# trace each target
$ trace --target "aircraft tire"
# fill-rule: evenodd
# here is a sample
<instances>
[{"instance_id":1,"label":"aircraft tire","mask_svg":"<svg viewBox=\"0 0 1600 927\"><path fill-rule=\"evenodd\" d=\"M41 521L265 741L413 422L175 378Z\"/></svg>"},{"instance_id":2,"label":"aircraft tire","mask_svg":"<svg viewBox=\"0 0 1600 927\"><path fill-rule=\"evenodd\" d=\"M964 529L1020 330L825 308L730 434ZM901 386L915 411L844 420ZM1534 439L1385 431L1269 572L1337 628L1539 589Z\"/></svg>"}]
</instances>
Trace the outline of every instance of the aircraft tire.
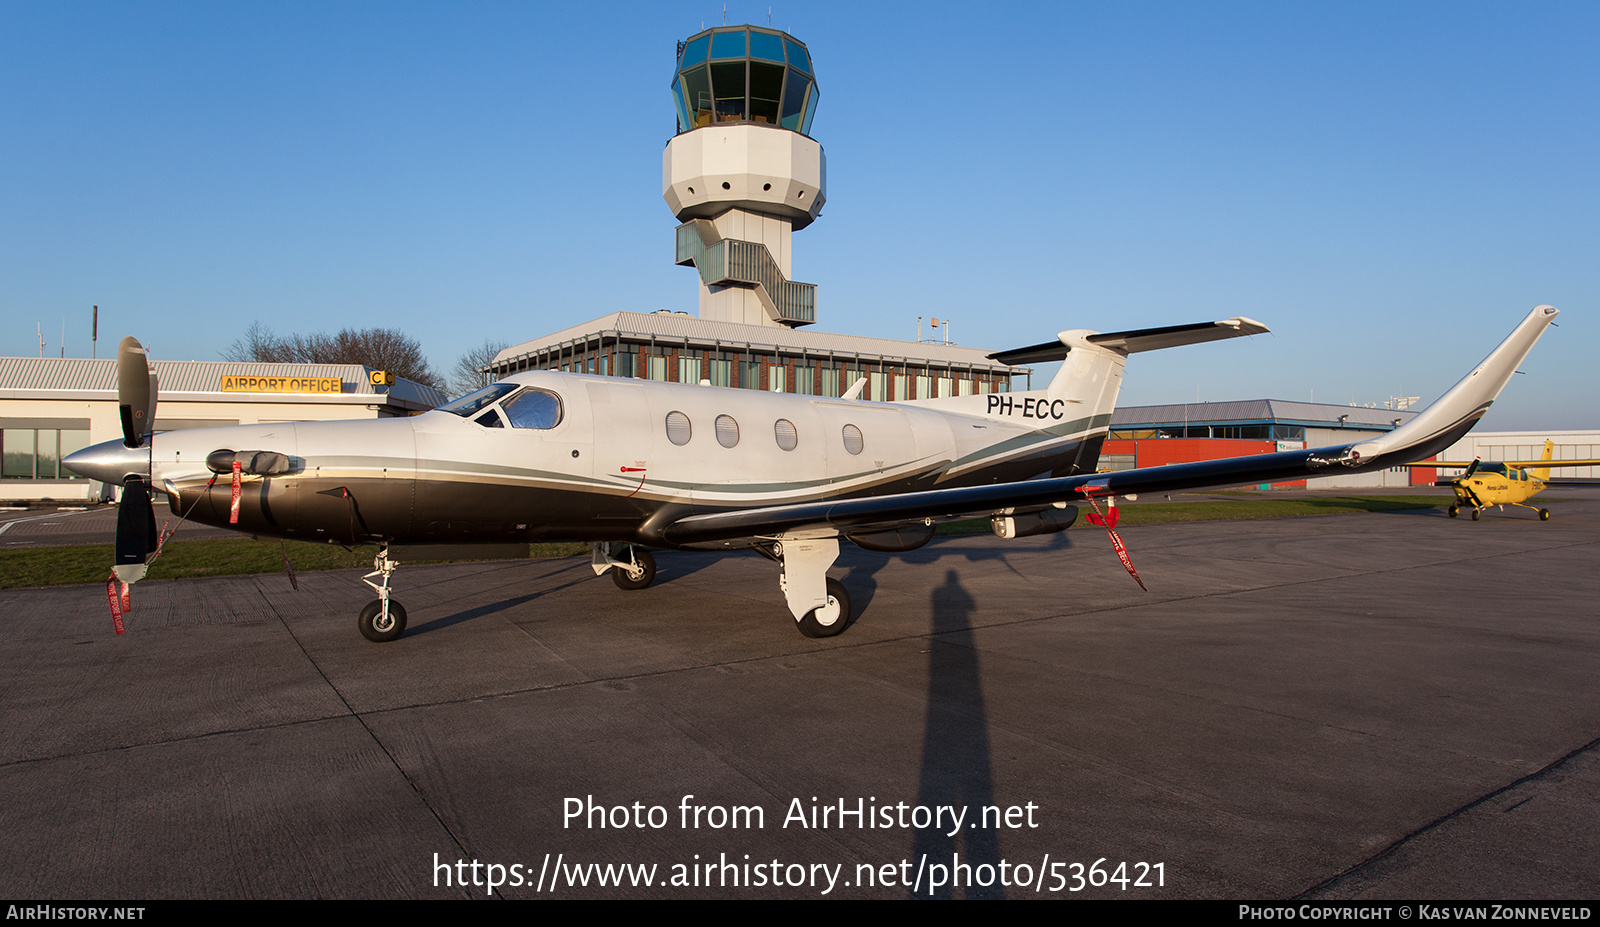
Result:
<instances>
[{"instance_id":1,"label":"aircraft tire","mask_svg":"<svg viewBox=\"0 0 1600 927\"><path fill-rule=\"evenodd\" d=\"M1480 518L1481 510L1477 509L1474 509L1471 517L1473 521L1478 521Z\"/></svg>"},{"instance_id":2,"label":"aircraft tire","mask_svg":"<svg viewBox=\"0 0 1600 927\"><path fill-rule=\"evenodd\" d=\"M1448 517L1453 518L1459 517L1458 516L1459 511L1457 506L1450 506L1448 510Z\"/></svg>"},{"instance_id":3,"label":"aircraft tire","mask_svg":"<svg viewBox=\"0 0 1600 927\"><path fill-rule=\"evenodd\" d=\"M655 557L648 551L636 548L632 551L635 562L644 570L637 579L630 575L628 571L620 567L613 567L611 571L615 584L621 589L630 591L647 588L653 583L657 571Z\"/></svg>"},{"instance_id":4,"label":"aircraft tire","mask_svg":"<svg viewBox=\"0 0 1600 927\"><path fill-rule=\"evenodd\" d=\"M851 607L849 596L842 583L832 578L827 578L826 585L829 602L828 606L811 610L797 622L800 632L805 636L811 638L823 638L835 636L843 632L850 623Z\"/></svg>"},{"instance_id":5,"label":"aircraft tire","mask_svg":"<svg viewBox=\"0 0 1600 927\"><path fill-rule=\"evenodd\" d=\"M1548 509L1542 509L1542 508L1537 511L1541 520L1549 520L1549 513Z\"/></svg>"},{"instance_id":6,"label":"aircraft tire","mask_svg":"<svg viewBox=\"0 0 1600 927\"><path fill-rule=\"evenodd\" d=\"M398 638L404 633L407 622L406 610L396 601L391 599L389 603L389 621L387 627L379 628L382 612L382 599L375 599L361 611L358 622L360 632L367 640L378 643L390 642Z\"/></svg>"}]
</instances>

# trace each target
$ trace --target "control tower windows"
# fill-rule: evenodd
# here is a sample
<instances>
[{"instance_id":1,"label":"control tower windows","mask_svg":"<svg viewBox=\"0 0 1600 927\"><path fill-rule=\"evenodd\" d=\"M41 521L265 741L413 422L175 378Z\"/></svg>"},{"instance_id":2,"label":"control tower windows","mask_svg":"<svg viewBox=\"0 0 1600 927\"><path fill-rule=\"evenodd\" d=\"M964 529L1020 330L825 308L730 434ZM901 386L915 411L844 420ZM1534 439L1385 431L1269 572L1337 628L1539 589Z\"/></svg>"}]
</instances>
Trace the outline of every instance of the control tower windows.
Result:
<instances>
[{"instance_id":1,"label":"control tower windows","mask_svg":"<svg viewBox=\"0 0 1600 927\"><path fill-rule=\"evenodd\" d=\"M716 123L739 122L773 125L807 134L818 99L810 56L802 45L782 33L751 27L719 27L697 36L685 44L672 88L680 134Z\"/></svg>"},{"instance_id":2,"label":"control tower windows","mask_svg":"<svg viewBox=\"0 0 1600 927\"><path fill-rule=\"evenodd\" d=\"M686 45L679 67L683 69L706 61L710 42L710 35L703 35L690 41Z\"/></svg>"},{"instance_id":3,"label":"control tower windows","mask_svg":"<svg viewBox=\"0 0 1600 927\"><path fill-rule=\"evenodd\" d=\"M751 32L750 37L750 57L754 59L762 59L776 62L782 64L785 60L783 39L776 35L758 32Z\"/></svg>"},{"instance_id":4,"label":"control tower windows","mask_svg":"<svg viewBox=\"0 0 1600 927\"><path fill-rule=\"evenodd\" d=\"M785 41L788 51L788 61L791 66L801 70L808 74L814 73L808 53L805 48L790 39Z\"/></svg>"},{"instance_id":5,"label":"control tower windows","mask_svg":"<svg viewBox=\"0 0 1600 927\"><path fill-rule=\"evenodd\" d=\"M752 61L750 65L750 117L752 121L774 125L778 124L779 104L783 87L784 69L781 65L773 65Z\"/></svg>"},{"instance_id":6,"label":"control tower windows","mask_svg":"<svg viewBox=\"0 0 1600 927\"><path fill-rule=\"evenodd\" d=\"M711 124L713 111L708 67L702 65L686 71L677 82L677 92L680 108L680 124L695 128Z\"/></svg>"},{"instance_id":7,"label":"control tower windows","mask_svg":"<svg viewBox=\"0 0 1600 927\"><path fill-rule=\"evenodd\" d=\"M742 30L731 32L717 32L712 35L712 59L743 58L747 57L746 37L748 33Z\"/></svg>"},{"instance_id":8,"label":"control tower windows","mask_svg":"<svg viewBox=\"0 0 1600 927\"><path fill-rule=\"evenodd\" d=\"M801 130L806 109L807 98L813 82L797 70L791 69L788 75L787 93L783 101L782 127L796 131Z\"/></svg>"},{"instance_id":9,"label":"control tower windows","mask_svg":"<svg viewBox=\"0 0 1600 927\"><path fill-rule=\"evenodd\" d=\"M728 63L717 63L712 65L712 78L716 107L716 121L744 121L746 110L745 61Z\"/></svg>"}]
</instances>

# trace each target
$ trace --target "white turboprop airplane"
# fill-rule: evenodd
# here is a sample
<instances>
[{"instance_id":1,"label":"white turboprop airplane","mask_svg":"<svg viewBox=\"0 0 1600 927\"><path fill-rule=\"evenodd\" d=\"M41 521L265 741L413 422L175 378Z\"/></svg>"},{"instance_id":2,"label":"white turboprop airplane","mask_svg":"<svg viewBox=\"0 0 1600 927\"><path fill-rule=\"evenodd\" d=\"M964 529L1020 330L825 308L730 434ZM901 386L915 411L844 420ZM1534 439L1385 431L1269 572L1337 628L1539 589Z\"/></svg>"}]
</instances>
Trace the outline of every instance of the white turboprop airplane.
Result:
<instances>
[{"instance_id":1,"label":"white turboprop airplane","mask_svg":"<svg viewBox=\"0 0 1600 927\"><path fill-rule=\"evenodd\" d=\"M640 545L677 549L754 548L781 565L780 586L801 633L814 637L838 635L852 619L848 592L825 574L838 555L840 536L873 551L910 551L928 542L937 522L988 515L997 536L1011 538L1062 531L1076 518L1076 502L1113 504L1117 495L1272 482L1385 468L1429 457L1453 443L1482 416L1556 314L1554 307L1537 306L1481 364L1410 422L1392 432L1353 444L1107 473L1095 472L1128 354L1264 332L1267 328L1246 318L1120 333L1062 332L1056 341L992 356L1007 363L1065 361L1047 389L891 403L860 401L861 380L841 399L548 372L518 373L419 417L359 421L257 424L146 434L154 416L155 384L142 348L128 337L119 350L119 396L125 438L73 453L63 463L81 475L123 485L114 573L124 588L141 578L157 537L149 491L165 491L171 510L183 518L263 536L380 547L367 581L380 596L360 612L359 629L371 641L389 641L403 634L407 614L390 595L389 580L399 560L438 556L437 545L477 545L482 552L521 550L534 539L592 541L595 573L611 572L621 589L642 589L654 581L655 561ZM1126 567L1138 579L1114 530L1115 517L1100 517Z\"/></svg>"}]
</instances>

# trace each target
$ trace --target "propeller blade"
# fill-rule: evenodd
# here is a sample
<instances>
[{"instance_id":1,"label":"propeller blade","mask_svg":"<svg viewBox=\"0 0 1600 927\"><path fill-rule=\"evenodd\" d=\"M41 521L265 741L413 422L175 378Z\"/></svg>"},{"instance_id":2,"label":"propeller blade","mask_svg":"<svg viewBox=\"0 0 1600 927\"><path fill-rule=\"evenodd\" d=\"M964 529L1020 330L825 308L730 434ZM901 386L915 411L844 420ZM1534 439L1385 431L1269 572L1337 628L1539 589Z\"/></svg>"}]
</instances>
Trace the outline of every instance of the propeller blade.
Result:
<instances>
[{"instance_id":1,"label":"propeller blade","mask_svg":"<svg viewBox=\"0 0 1600 927\"><path fill-rule=\"evenodd\" d=\"M1469 478L1474 474L1481 464L1481 457L1477 457L1468 467L1460 479L1464 480Z\"/></svg>"},{"instance_id":2,"label":"propeller blade","mask_svg":"<svg viewBox=\"0 0 1600 927\"><path fill-rule=\"evenodd\" d=\"M125 481L118 515L113 572L120 582L128 584L136 582L144 576L149 552L157 544L158 532L148 487L144 478L138 475L129 475Z\"/></svg>"},{"instance_id":3,"label":"propeller blade","mask_svg":"<svg viewBox=\"0 0 1600 927\"><path fill-rule=\"evenodd\" d=\"M132 336L123 338L118 349L117 366L118 400L124 443L129 448L141 447L145 436L151 428L151 414L154 407L154 375L150 370L145 350Z\"/></svg>"}]
</instances>

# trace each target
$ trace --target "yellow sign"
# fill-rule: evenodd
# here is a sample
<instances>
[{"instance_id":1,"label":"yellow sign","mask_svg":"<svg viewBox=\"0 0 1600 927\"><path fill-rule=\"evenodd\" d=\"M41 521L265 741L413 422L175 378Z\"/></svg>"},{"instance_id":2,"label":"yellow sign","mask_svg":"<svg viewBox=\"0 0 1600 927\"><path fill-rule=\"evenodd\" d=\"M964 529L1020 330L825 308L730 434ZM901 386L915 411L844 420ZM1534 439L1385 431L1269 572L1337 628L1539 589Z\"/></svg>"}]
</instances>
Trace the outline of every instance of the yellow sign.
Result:
<instances>
[{"instance_id":1,"label":"yellow sign","mask_svg":"<svg viewBox=\"0 0 1600 927\"><path fill-rule=\"evenodd\" d=\"M342 392L342 380L336 377L301 377L225 375L221 378L221 392L256 392L338 394Z\"/></svg>"}]
</instances>

